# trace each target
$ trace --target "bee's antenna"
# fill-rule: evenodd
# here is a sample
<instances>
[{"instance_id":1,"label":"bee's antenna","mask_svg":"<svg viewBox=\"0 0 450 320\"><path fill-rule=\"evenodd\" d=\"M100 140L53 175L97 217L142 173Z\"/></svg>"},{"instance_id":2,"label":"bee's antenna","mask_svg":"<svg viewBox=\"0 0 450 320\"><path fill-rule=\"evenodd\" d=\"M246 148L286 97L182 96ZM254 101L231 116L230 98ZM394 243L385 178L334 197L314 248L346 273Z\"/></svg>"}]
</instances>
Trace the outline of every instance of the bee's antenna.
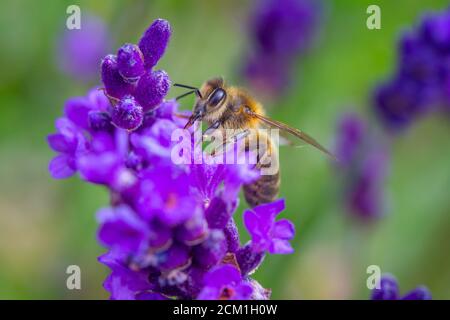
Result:
<instances>
[{"instance_id":1,"label":"bee's antenna","mask_svg":"<svg viewBox=\"0 0 450 320\"><path fill-rule=\"evenodd\" d=\"M199 89L195 87L182 84L174 83L173 86L181 87L183 88L190 89L194 90L186 94L182 95L175 99L177 99L177 100L185 96L186 95L190 94L194 92L196 93L196 95L202 99L204 98L202 96Z\"/></svg>"},{"instance_id":2,"label":"bee's antenna","mask_svg":"<svg viewBox=\"0 0 450 320\"><path fill-rule=\"evenodd\" d=\"M176 97L175 100L178 100L184 97L196 92L195 90L192 90Z\"/></svg>"}]
</instances>

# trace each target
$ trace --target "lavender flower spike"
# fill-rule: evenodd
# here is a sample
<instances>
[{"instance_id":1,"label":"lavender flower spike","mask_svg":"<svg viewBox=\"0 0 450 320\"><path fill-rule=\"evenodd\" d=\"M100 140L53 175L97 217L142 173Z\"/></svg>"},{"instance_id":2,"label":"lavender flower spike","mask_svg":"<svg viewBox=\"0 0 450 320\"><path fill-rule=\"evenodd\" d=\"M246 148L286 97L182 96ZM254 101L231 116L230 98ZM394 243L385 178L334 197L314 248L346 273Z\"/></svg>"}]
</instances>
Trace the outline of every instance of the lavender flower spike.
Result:
<instances>
[{"instance_id":1,"label":"lavender flower spike","mask_svg":"<svg viewBox=\"0 0 450 320\"><path fill-rule=\"evenodd\" d=\"M380 121L390 132L396 133L407 128L416 120L433 111L450 110L450 66L448 62L450 58L450 8L442 12L426 14L418 26L404 33L399 42L398 65L392 77L384 83L378 86L374 93L374 110Z\"/></svg>"},{"instance_id":2,"label":"lavender flower spike","mask_svg":"<svg viewBox=\"0 0 450 320\"><path fill-rule=\"evenodd\" d=\"M289 83L292 67L296 60L307 48L310 44L317 27L321 9L319 1L303 0L263 0L255 2L255 7L249 20L251 22L249 35L251 44L244 59L245 63L242 70L250 85L264 93L268 92L273 95L278 95L283 92Z\"/></svg>"},{"instance_id":3,"label":"lavender flower spike","mask_svg":"<svg viewBox=\"0 0 450 320\"><path fill-rule=\"evenodd\" d=\"M374 300L431 300L431 294L427 288L423 286L419 286L402 297L400 295L397 281L393 275L386 274L381 277L380 283L380 288L372 290L371 299Z\"/></svg>"},{"instance_id":4,"label":"lavender flower spike","mask_svg":"<svg viewBox=\"0 0 450 320\"><path fill-rule=\"evenodd\" d=\"M338 127L336 137L336 154L340 160L336 167L336 171L344 187L342 191L342 198L345 206L351 214L366 221L372 221L383 214L384 202L384 185L388 170L388 163L389 159L388 148L384 145L384 141L374 132L370 130L367 123L358 115L354 113L347 113L342 116L338 123Z\"/></svg>"},{"instance_id":5,"label":"lavender flower spike","mask_svg":"<svg viewBox=\"0 0 450 320\"><path fill-rule=\"evenodd\" d=\"M141 39L140 45L126 44L119 49L118 56L110 55L103 59L102 68L103 90L94 89L88 96L68 100L65 109L65 116L57 121L57 133L48 136L48 142L51 148L59 153L50 163L50 173L56 178L65 178L77 172L84 181L107 188L111 197L110 206L100 210L97 215L99 224L98 239L109 251L98 259L112 271L103 284L112 299L268 299L271 293L249 276L261 264L266 252L285 253L293 251L288 242L294 232L292 224L286 220L275 221L275 217L284 207L283 200L255 208L247 213L247 226L251 226L252 242L241 247L237 228L233 216L237 208L241 186L252 181L259 176L254 167L247 164L220 165L192 164L175 165L170 158L175 142L170 139L174 130L183 128L185 120L175 116L179 107L175 100L164 101L171 82L165 71L151 69L162 55L170 35L170 27L165 20L156 20ZM261 223L254 221L261 218Z\"/></svg>"}]
</instances>

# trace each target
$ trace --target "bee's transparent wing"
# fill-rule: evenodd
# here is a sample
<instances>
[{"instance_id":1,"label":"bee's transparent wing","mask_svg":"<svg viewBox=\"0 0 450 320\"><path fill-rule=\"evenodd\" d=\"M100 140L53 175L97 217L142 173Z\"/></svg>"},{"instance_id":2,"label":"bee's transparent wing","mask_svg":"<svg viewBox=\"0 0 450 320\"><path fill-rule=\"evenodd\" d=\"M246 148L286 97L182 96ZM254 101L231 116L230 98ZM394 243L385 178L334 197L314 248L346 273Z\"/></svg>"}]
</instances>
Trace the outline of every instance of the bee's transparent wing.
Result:
<instances>
[{"instance_id":1,"label":"bee's transparent wing","mask_svg":"<svg viewBox=\"0 0 450 320\"><path fill-rule=\"evenodd\" d=\"M297 129L289 126L283 123L258 114L251 111L247 111L253 116L260 120L263 123L272 127L274 127L286 132L292 135L313 146L326 154L335 160L338 160L333 154L324 147L313 138L304 132Z\"/></svg>"},{"instance_id":2,"label":"bee's transparent wing","mask_svg":"<svg viewBox=\"0 0 450 320\"><path fill-rule=\"evenodd\" d=\"M299 147L303 147L303 145L298 145L294 142L293 142L285 131L281 130L280 132L279 130L279 139L278 143L280 146ZM264 127L269 129L274 127L267 124L268 123L261 122L261 123Z\"/></svg>"}]
</instances>

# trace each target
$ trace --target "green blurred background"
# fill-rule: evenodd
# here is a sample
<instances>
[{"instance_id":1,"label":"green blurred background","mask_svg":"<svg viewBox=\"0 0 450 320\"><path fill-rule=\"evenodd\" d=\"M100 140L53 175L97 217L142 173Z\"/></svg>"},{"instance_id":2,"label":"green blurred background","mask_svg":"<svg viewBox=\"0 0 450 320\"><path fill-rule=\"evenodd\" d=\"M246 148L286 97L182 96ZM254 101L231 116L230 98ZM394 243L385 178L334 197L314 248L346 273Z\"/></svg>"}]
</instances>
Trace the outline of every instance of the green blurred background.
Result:
<instances>
[{"instance_id":1,"label":"green blurred background","mask_svg":"<svg viewBox=\"0 0 450 320\"><path fill-rule=\"evenodd\" d=\"M82 82L62 73L56 65L56 42L65 27L67 5L78 4L83 12L90 12L104 19L114 38L114 49L126 42L136 42L149 24L158 16L169 20L174 31L167 53L159 64L177 82L196 85L216 74L241 84L237 71L247 40L244 31L251 1L181 1L171 0L149 1L7 1L0 3L0 241L0 299L102 299L108 296L101 286L108 270L95 259L104 251L96 241L95 211L109 202L106 190L80 181L76 178L60 181L51 180L46 167L52 154L46 143L46 135L54 130L53 121L61 115L64 101L70 96L82 95L99 81ZM388 196L388 213L375 224L362 225L349 218L342 209L336 195L337 183L331 167L321 154L310 148L281 148L282 181L281 196L286 198L287 209L284 215L296 223L295 254L288 256L268 256L254 277L265 287L272 288L275 299L365 299L370 295L366 285L366 267L373 264L379 265L382 271L396 274L403 293L420 284L428 286L436 299L450 299L450 145L448 120L435 115L422 120L392 143L393 159L386 189ZM368 115L370 94L375 84L389 76L396 62L396 41L401 30L414 24L424 11L446 8L447 0L406 0L388 1L344 0L326 1L320 34L312 49L297 62L295 73L296 87L276 102L265 101L270 116L305 130L327 145L332 145L337 119L345 110L356 110ZM366 29L366 9L369 4L379 4L382 11L382 30ZM66 289L66 266L80 265L82 274L82 291ZM183 107L189 108L193 100L182 101ZM236 219L241 221L242 204ZM178 92L169 92L169 97L175 96ZM248 239L244 229L242 239Z\"/></svg>"}]
</instances>

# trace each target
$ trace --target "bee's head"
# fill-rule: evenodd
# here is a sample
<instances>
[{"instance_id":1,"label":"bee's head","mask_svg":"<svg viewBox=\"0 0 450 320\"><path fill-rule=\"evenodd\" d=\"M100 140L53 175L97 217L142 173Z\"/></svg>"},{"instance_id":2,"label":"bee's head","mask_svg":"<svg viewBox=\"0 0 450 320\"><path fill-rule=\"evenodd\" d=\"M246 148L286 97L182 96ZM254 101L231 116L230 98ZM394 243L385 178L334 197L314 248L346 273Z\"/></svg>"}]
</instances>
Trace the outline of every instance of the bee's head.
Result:
<instances>
[{"instance_id":1,"label":"bee's head","mask_svg":"<svg viewBox=\"0 0 450 320\"><path fill-rule=\"evenodd\" d=\"M195 121L200 120L212 121L218 118L222 115L226 108L227 93L224 87L224 82L222 78L215 78L205 82L200 89L196 91L197 97L193 110L192 114L187 123L185 128L192 126Z\"/></svg>"}]
</instances>

